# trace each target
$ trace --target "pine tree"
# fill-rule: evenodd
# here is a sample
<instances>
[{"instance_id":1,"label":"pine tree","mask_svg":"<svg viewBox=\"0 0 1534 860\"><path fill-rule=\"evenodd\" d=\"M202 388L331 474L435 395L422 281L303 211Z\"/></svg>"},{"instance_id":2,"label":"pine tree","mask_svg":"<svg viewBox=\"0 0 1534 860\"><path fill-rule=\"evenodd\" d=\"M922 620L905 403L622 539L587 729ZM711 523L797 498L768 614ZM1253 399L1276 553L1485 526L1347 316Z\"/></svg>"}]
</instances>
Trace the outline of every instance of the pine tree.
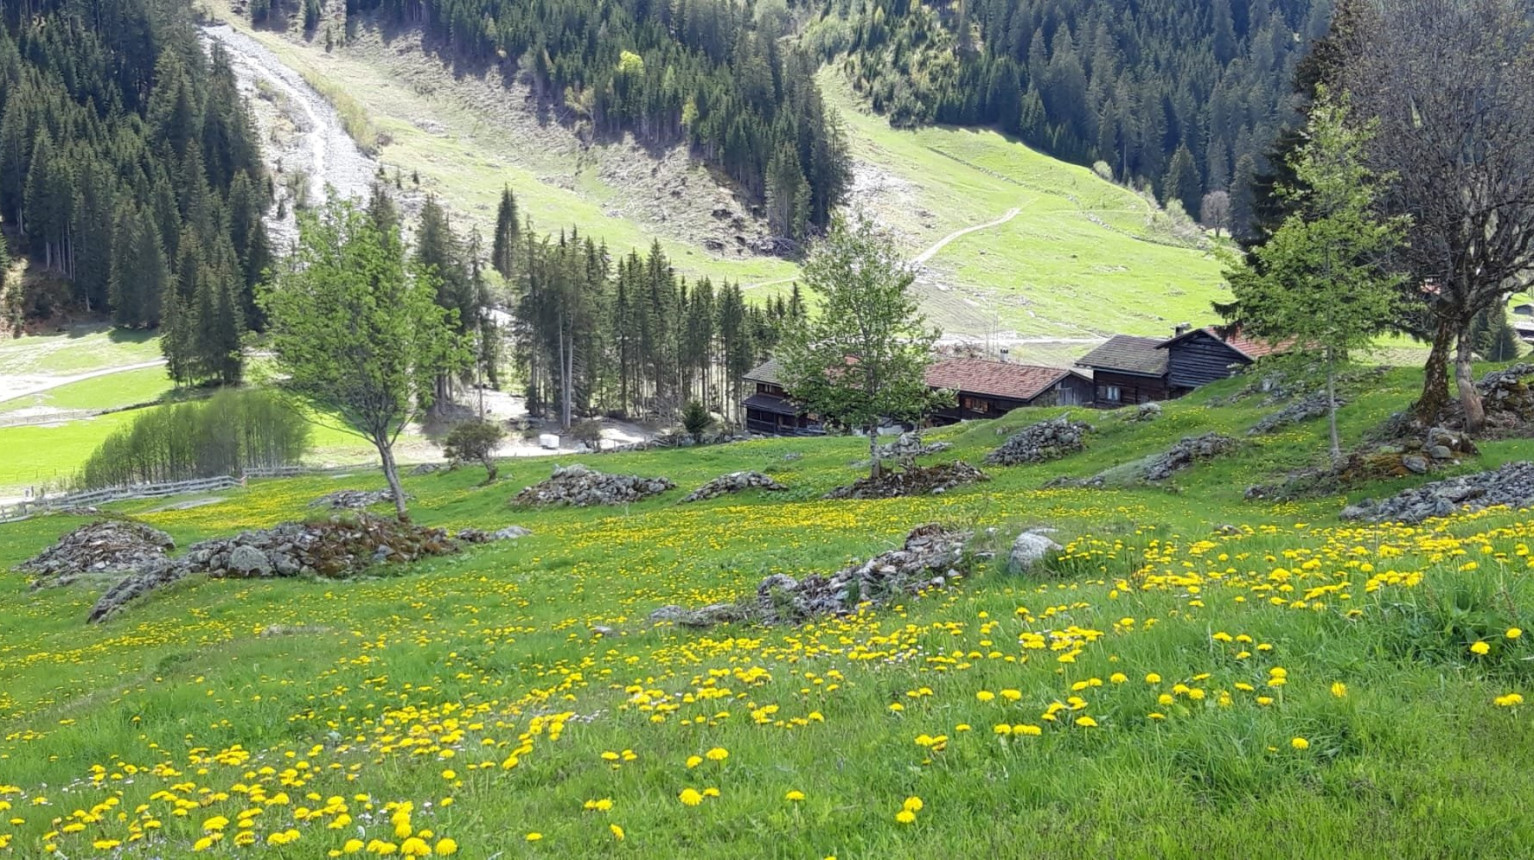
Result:
<instances>
[{"instance_id":1,"label":"pine tree","mask_svg":"<svg viewBox=\"0 0 1534 860\"><path fill-rule=\"evenodd\" d=\"M515 196L510 187L505 186L498 205L491 257L491 267L505 279L510 281L513 276L519 230L518 209Z\"/></svg>"},{"instance_id":2,"label":"pine tree","mask_svg":"<svg viewBox=\"0 0 1534 860\"><path fill-rule=\"evenodd\" d=\"M1192 154L1186 145L1179 147L1173 157L1163 182L1162 200L1165 205L1174 200L1179 201L1186 212L1195 213L1199 211L1201 184Z\"/></svg>"}]
</instances>

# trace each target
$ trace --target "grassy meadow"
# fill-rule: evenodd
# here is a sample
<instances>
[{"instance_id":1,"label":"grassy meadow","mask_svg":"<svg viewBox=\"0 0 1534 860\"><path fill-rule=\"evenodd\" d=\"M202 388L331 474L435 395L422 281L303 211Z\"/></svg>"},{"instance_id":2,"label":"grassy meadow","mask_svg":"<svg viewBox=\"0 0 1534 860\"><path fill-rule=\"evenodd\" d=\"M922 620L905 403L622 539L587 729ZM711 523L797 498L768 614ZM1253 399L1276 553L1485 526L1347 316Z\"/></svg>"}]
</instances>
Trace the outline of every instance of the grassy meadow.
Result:
<instances>
[{"instance_id":1,"label":"grassy meadow","mask_svg":"<svg viewBox=\"0 0 1534 860\"><path fill-rule=\"evenodd\" d=\"M550 460L511 462L487 489L476 469L406 479L417 521L454 528L527 525L534 536L350 580L184 581L96 628L83 623L104 582L33 592L19 574L0 579L0 857L334 856L911 858L940 856L1507 857L1526 852L1534 737L1521 698L1531 684L1531 514L1498 510L1407 527L1339 524L1340 497L1281 504L1243 502L1245 486L1318 459L1324 428L1317 422L1247 441L1237 454L1184 471L1165 487L1039 489L1051 477L1085 477L1159 451L1182 436L1215 428L1238 436L1268 410L1231 380L1173 404L1152 424L1096 412L1089 450L1045 466L990 469L993 481L924 498L824 502L819 495L858 476L860 439L779 440L585 459L604 471L670 476L680 489L624 508L536 511L507 508L515 491L548 475ZM749 594L766 574L829 571L896 545L910 528L932 520L976 531L976 549L1006 545L1022 526L1051 525L1068 552L1026 576L983 562L954 588L796 628L728 627L700 633L646 623L662 604L699 605ZM373 473L252 482L213 504L169 511L162 500L119 507L187 542L311 515L307 502L334 489L382 487ZM1394 370L1343 409L1343 433L1351 441L1409 400L1418 374ZM18 563L85 519L48 517L0 526L0 567ZM1009 432L1056 412L1044 409L934 432L974 463ZM683 493L726 471L765 470L791 489L679 506ZM1529 442L1487 443L1473 469L1530 456ZM1354 491L1378 497L1408 481Z\"/></svg>"}]
</instances>

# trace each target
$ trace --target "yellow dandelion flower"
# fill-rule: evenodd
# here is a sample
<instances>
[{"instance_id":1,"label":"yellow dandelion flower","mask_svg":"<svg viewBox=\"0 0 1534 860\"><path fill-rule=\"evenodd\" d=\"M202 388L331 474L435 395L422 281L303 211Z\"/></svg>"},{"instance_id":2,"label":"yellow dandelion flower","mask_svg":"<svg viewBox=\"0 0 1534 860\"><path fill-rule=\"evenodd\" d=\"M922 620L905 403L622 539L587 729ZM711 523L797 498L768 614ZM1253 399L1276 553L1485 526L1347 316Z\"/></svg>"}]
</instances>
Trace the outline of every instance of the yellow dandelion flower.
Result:
<instances>
[{"instance_id":1,"label":"yellow dandelion flower","mask_svg":"<svg viewBox=\"0 0 1534 860\"><path fill-rule=\"evenodd\" d=\"M915 822L916 818L915 814L911 811L903 809L895 814L895 820L902 824L911 824Z\"/></svg>"},{"instance_id":2,"label":"yellow dandelion flower","mask_svg":"<svg viewBox=\"0 0 1534 860\"><path fill-rule=\"evenodd\" d=\"M1310 745L1309 741L1305 738L1301 737L1295 737L1291 739L1290 745L1293 749L1301 751L1307 750Z\"/></svg>"},{"instance_id":3,"label":"yellow dandelion flower","mask_svg":"<svg viewBox=\"0 0 1534 860\"><path fill-rule=\"evenodd\" d=\"M785 795L785 800L792 802L796 802L804 800L805 796L803 792L798 790L789 790Z\"/></svg>"},{"instance_id":4,"label":"yellow dandelion flower","mask_svg":"<svg viewBox=\"0 0 1534 860\"><path fill-rule=\"evenodd\" d=\"M1489 644L1484 641L1477 641L1470 646L1469 650L1476 655L1485 655L1489 653L1490 649Z\"/></svg>"}]
</instances>

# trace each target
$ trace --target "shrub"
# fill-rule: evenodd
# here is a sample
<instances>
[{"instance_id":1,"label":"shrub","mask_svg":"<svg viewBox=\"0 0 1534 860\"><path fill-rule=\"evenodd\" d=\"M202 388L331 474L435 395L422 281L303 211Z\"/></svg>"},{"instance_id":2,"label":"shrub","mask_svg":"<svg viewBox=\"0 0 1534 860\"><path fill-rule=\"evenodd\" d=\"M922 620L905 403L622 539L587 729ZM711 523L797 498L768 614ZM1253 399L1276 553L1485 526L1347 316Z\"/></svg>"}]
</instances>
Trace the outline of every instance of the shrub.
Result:
<instances>
[{"instance_id":1,"label":"shrub","mask_svg":"<svg viewBox=\"0 0 1534 860\"><path fill-rule=\"evenodd\" d=\"M498 470L493 454L505 435L503 428L497 423L475 419L462 422L453 427L444 441L444 454L454 462L476 461L484 465L487 474L484 484L495 482Z\"/></svg>"},{"instance_id":2,"label":"shrub","mask_svg":"<svg viewBox=\"0 0 1534 860\"><path fill-rule=\"evenodd\" d=\"M74 481L82 489L240 474L248 470L278 468L297 464L309 448L310 428L306 420L271 393L253 390L225 390L209 400L184 403L144 411L129 425L114 432L91 454Z\"/></svg>"},{"instance_id":3,"label":"shrub","mask_svg":"<svg viewBox=\"0 0 1534 860\"><path fill-rule=\"evenodd\" d=\"M715 422L713 417L705 406L699 400L690 400L684 407L682 415L682 422L685 429L692 437L695 443L701 443L703 433L712 427Z\"/></svg>"}]
</instances>

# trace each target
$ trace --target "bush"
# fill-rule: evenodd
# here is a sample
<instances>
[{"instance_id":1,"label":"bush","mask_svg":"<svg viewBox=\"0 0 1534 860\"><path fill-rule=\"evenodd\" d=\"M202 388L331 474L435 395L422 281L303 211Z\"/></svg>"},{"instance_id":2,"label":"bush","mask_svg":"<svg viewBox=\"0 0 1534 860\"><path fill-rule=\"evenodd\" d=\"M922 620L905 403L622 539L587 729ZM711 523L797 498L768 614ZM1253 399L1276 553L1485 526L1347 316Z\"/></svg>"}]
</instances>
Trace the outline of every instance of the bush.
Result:
<instances>
[{"instance_id":1,"label":"bush","mask_svg":"<svg viewBox=\"0 0 1534 860\"><path fill-rule=\"evenodd\" d=\"M599 447L602 427L600 422L595 420L584 420L573 424L567 432L568 436L576 441L584 443L595 449Z\"/></svg>"},{"instance_id":2,"label":"bush","mask_svg":"<svg viewBox=\"0 0 1534 860\"><path fill-rule=\"evenodd\" d=\"M271 393L253 390L225 390L209 400L156 408L143 412L128 426L115 431L93 453L74 480L77 487L86 489L240 474L252 469L270 469L296 465L309 449L310 427L306 420Z\"/></svg>"},{"instance_id":3,"label":"bush","mask_svg":"<svg viewBox=\"0 0 1534 860\"><path fill-rule=\"evenodd\" d=\"M500 424L476 419L462 422L453 427L444 441L444 454L455 463L460 462L476 461L484 465L487 475L484 484L494 483L498 470L493 454L506 434Z\"/></svg>"}]
</instances>

